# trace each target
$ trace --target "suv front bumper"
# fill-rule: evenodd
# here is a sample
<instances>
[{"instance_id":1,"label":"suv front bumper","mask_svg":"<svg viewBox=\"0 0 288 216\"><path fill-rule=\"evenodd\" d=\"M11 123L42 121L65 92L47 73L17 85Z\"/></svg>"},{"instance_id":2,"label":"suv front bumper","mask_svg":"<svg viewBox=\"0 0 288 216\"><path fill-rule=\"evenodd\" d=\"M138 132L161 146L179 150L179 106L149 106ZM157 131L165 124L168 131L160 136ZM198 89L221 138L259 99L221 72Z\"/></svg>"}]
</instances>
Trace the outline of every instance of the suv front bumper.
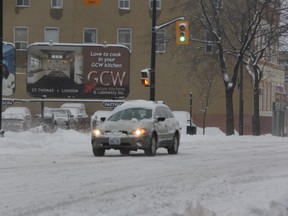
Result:
<instances>
[{"instance_id":1,"label":"suv front bumper","mask_svg":"<svg viewBox=\"0 0 288 216\"><path fill-rule=\"evenodd\" d=\"M93 148L104 149L125 149L123 148L136 150L139 149L145 149L149 147L150 145L150 141L149 136L135 136L129 135L131 136L126 135L128 136L104 136L96 137L92 136L91 143L93 147Z\"/></svg>"}]
</instances>

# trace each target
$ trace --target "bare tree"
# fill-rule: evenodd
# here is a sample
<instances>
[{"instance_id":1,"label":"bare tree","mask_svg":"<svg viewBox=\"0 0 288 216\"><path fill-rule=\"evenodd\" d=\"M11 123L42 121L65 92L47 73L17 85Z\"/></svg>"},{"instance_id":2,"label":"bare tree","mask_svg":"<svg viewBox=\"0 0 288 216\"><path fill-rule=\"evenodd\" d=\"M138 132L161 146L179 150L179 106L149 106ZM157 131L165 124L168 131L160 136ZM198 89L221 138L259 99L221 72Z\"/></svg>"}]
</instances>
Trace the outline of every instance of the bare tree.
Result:
<instances>
[{"instance_id":1,"label":"bare tree","mask_svg":"<svg viewBox=\"0 0 288 216\"><path fill-rule=\"evenodd\" d=\"M213 101L217 99L219 94L219 88L217 88L217 79L219 72L217 69L219 68L217 60L215 57L211 56L197 56L191 60L192 68L192 73L189 73L188 75L196 89L198 97L197 100L200 104L201 110L203 113L202 119L202 123L203 135L205 134L206 123L206 119L207 113ZM209 64L203 64L205 58L206 62L209 58Z\"/></svg>"},{"instance_id":2,"label":"bare tree","mask_svg":"<svg viewBox=\"0 0 288 216\"><path fill-rule=\"evenodd\" d=\"M259 84L263 77L263 72L266 62L273 62L273 58L275 63L277 59L278 48L281 36L287 32L287 24L285 20L280 21L280 15L288 14L287 13L286 1L280 1L276 4L271 4L271 1L263 1L262 4L257 5L258 7L254 14L259 23L258 28L253 31L256 31L255 38L255 42L254 46L249 47L246 52L243 61L245 62L247 71L253 83L253 112L252 131L253 135L260 135L260 122L259 99Z\"/></svg>"},{"instance_id":3,"label":"bare tree","mask_svg":"<svg viewBox=\"0 0 288 216\"><path fill-rule=\"evenodd\" d=\"M197 2L191 0L189 5L193 6L191 22L191 26L195 27L198 31L193 32L193 41L204 44L207 47L213 45L213 52L217 53L223 82L225 91L226 103L226 135L230 135L234 134L234 122L233 95L236 85L241 62L246 58L246 65L249 66L248 61L253 62L253 67L254 79L258 81L254 83L254 94L258 95L254 99L254 107L258 106L258 112L254 108L254 115L259 117L259 83L262 77L260 68L258 64L266 50L273 44L277 42L276 34L272 37L273 33L278 32L278 39L286 26L279 26L280 8L280 2L268 0L231 0L227 1L221 0L197 0ZM263 47L262 51L258 52L251 51L255 46L255 41L259 35L259 32L263 26L263 22L267 17L271 17L270 25L274 24L274 27L269 30L272 39Z\"/></svg>"}]
</instances>

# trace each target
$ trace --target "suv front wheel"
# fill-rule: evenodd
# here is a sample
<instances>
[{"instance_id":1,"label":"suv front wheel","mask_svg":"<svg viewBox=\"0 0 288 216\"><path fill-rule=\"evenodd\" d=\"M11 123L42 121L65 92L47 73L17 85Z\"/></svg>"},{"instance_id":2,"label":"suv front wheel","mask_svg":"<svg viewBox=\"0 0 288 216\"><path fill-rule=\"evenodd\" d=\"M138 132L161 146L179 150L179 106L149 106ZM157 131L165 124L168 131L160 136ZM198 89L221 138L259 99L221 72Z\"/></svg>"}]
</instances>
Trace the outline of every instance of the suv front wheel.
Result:
<instances>
[{"instance_id":1,"label":"suv front wheel","mask_svg":"<svg viewBox=\"0 0 288 216\"><path fill-rule=\"evenodd\" d=\"M123 155L129 155L130 151L130 149L120 149L120 153Z\"/></svg>"},{"instance_id":2,"label":"suv front wheel","mask_svg":"<svg viewBox=\"0 0 288 216\"><path fill-rule=\"evenodd\" d=\"M92 145L92 150L95 157L102 156L104 156L105 152L105 149L97 148L93 145L95 144Z\"/></svg>"},{"instance_id":3,"label":"suv front wheel","mask_svg":"<svg viewBox=\"0 0 288 216\"><path fill-rule=\"evenodd\" d=\"M155 135L152 135L150 142L150 146L146 149L145 150L145 155L150 156L155 156L157 148L157 139Z\"/></svg>"}]
</instances>

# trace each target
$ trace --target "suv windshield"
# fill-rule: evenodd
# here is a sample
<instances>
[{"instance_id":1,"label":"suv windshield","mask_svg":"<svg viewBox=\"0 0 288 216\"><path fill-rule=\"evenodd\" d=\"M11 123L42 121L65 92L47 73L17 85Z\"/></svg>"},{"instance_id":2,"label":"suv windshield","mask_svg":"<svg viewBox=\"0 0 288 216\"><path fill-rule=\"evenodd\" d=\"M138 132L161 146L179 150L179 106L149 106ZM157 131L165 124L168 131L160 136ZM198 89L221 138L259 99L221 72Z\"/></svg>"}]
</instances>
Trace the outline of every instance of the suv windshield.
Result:
<instances>
[{"instance_id":1,"label":"suv windshield","mask_svg":"<svg viewBox=\"0 0 288 216\"><path fill-rule=\"evenodd\" d=\"M138 120L145 119L151 119L152 117L152 111L151 109L141 108L129 108L120 111L110 116L107 120L108 121L114 121L125 120L129 120L133 119L133 118Z\"/></svg>"}]
</instances>

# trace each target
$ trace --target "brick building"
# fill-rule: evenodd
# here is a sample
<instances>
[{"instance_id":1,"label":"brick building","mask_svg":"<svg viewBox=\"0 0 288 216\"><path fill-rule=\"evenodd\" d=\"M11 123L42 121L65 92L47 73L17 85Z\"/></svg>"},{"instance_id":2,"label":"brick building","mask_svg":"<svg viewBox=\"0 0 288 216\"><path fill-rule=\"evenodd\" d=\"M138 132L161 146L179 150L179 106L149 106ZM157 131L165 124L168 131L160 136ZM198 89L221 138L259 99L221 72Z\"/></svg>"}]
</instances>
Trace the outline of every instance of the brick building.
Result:
<instances>
[{"instance_id":1,"label":"brick building","mask_svg":"<svg viewBox=\"0 0 288 216\"><path fill-rule=\"evenodd\" d=\"M16 48L16 91L12 98L27 99L32 98L27 93L27 48L32 44L38 42L45 42L79 44L115 44L127 46L130 51L130 66L129 93L127 99L149 99L149 89L141 85L141 70L150 67L151 55L151 42L152 0L102 0L98 5L92 6L84 5L83 0L3 0L3 40L14 44ZM199 88L195 83L195 79L188 74L196 68L190 68L182 55L191 55L188 50L196 44L192 42L187 45L176 45L175 40L175 24L171 24L157 32L156 51L156 100L164 101L174 110L181 110L190 111L190 93L193 92L193 117L196 124L201 127L203 114L199 94ZM225 129L225 95L220 75L216 81L221 85L216 85L217 95L209 107L205 126L213 126ZM270 80L268 85L266 78L263 84L263 97L265 92L270 95L268 101L262 98L261 102L264 125L262 133L271 132L272 118L272 106L274 98L274 90L282 78L281 68L272 64L269 70L279 71L277 81ZM186 15L184 1L172 0L157 0L157 26L181 16ZM251 134L252 104L252 87L249 78L244 75L244 98L245 102L244 113L244 134ZM238 98L239 92L236 88L234 95L235 129L238 129ZM103 109L102 104L90 102L86 104L88 114L93 114L96 110ZM24 105L29 107L33 113L40 113L40 103L28 103ZM59 107L63 102L45 102L45 106L54 107ZM21 102L16 102L16 106L22 106ZM210 51L206 47L203 51Z\"/></svg>"}]
</instances>

